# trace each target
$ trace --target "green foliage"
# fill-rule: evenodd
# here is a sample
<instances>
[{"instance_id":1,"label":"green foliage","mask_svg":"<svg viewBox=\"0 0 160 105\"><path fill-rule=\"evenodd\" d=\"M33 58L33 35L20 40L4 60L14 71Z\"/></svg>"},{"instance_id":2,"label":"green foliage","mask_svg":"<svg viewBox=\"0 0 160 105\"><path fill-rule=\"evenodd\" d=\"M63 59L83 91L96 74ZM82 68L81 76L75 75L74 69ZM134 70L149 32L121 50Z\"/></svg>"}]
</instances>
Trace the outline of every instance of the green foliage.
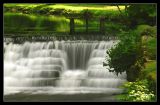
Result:
<instances>
[{"instance_id":1,"label":"green foliage","mask_svg":"<svg viewBox=\"0 0 160 105\"><path fill-rule=\"evenodd\" d=\"M138 25L136 30L137 32L138 33L143 36L143 35L155 37L156 35L156 27L155 26L145 25Z\"/></svg>"},{"instance_id":2,"label":"green foliage","mask_svg":"<svg viewBox=\"0 0 160 105\"><path fill-rule=\"evenodd\" d=\"M155 72L156 70L156 61L151 61L146 63L145 64L145 69L144 67L143 72L145 72L144 76L145 75L147 75L151 72Z\"/></svg>"},{"instance_id":3,"label":"green foliage","mask_svg":"<svg viewBox=\"0 0 160 105\"><path fill-rule=\"evenodd\" d=\"M145 64L145 68L141 71L140 76L139 80L140 79L143 80L144 78L148 80L149 88L152 92L153 90L155 94L156 92L156 76L157 78L156 73L156 61L151 61L146 63Z\"/></svg>"},{"instance_id":4,"label":"green foliage","mask_svg":"<svg viewBox=\"0 0 160 105\"><path fill-rule=\"evenodd\" d=\"M146 58L153 60L157 59L156 58L156 52L157 42L156 44L157 40L156 42L157 39L154 37L149 37L151 36L147 37L149 36L144 36L143 39L143 44L145 52L144 53Z\"/></svg>"},{"instance_id":5,"label":"green foliage","mask_svg":"<svg viewBox=\"0 0 160 105\"><path fill-rule=\"evenodd\" d=\"M105 27L106 25L106 31L107 35L116 36L120 33L121 33L122 30L126 30L124 29L126 28L124 24L117 23L111 22L106 22Z\"/></svg>"},{"instance_id":6,"label":"green foliage","mask_svg":"<svg viewBox=\"0 0 160 105\"><path fill-rule=\"evenodd\" d=\"M36 21L35 21L31 18L28 16L19 14L7 13L5 14L4 15L4 32L6 32L10 31L14 32L18 30L19 31L24 31L24 29L26 26L29 27L34 27L36 23Z\"/></svg>"},{"instance_id":7,"label":"green foliage","mask_svg":"<svg viewBox=\"0 0 160 105\"><path fill-rule=\"evenodd\" d=\"M4 7L4 11L6 12L18 12L30 14L50 15L67 16L65 17L72 16L82 16L83 14L86 10L87 9L95 16L106 16L111 19L114 18L112 19L119 17L119 11L118 11L116 6L104 5L104 6L96 4L80 4L82 5L76 4L49 4L51 5L47 4L5 4ZM123 7L122 10L123 12ZM13 10L14 8L14 11Z\"/></svg>"},{"instance_id":8,"label":"green foliage","mask_svg":"<svg viewBox=\"0 0 160 105\"><path fill-rule=\"evenodd\" d=\"M130 21L131 22L130 27L136 27L136 25L143 24L155 25L156 23L156 4L131 4L130 6L126 8L126 11L128 15L128 18Z\"/></svg>"},{"instance_id":9,"label":"green foliage","mask_svg":"<svg viewBox=\"0 0 160 105\"><path fill-rule=\"evenodd\" d=\"M18 13L5 13L4 16L4 32L7 33L15 33L19 31L48 31L65 32L69 32L69 20L64 17L48 16L31 15Z\"/></svg>"},{"instance_id":10,"label":"green foliage","mask_svg":"<svg viewBox=\"0 0 160 105\"><path fill-rule=\"evenodd\" d=\"M72 12L70 11L66 11L65 9L61 9L57 8L58 9L53 9L49 11L50 14L55 15L59 15L68 14Z\"/></svg>"},{"instance_id":11,"label":"green foliage","mask_svg":"<svg viewBox=\"0 0 160 105\"><path fill-rule=\"evenodd\" d=\"M120 36L120 41L116 46L112 48L107 52L108 54L111 59L109 59L108 64L111 68L113 68L115 69L111 72L116 72L117 74L121 73L125 71L127 72L127 78L129 81L133 81L137 78L138 74L138 73L141 69L143 65L143 60L141 50L141 39L139 35L134 31L130 31L130 32L126 34L124 33L123 32ZM132 75L134 76L131 76ZM132 77L134 78L131 78Z\"/></svg>"},{"instance_id":12,"label":"green foliage","mask_svg":"<svg viewBox=\"0 0 160 105\"><path fill-rule=\"evenodd\" d=\"M122 72L126 71L127 75L127 79L130 81L135 81L139 76L139 74L143 67L144 67L145 57L146 56L150 59L156 59L156 27L154 27L147 25L139 25L134 31L130 31L127 33L126 33L122 31L119 35L120 41L117 45L107 52L111 58L108 63L110 64L108 64L111 68L115 68L112 71L117 73L118 74ZM145 36L146 38L143 37ZM146 47L143 47L144 46Z\"/></svg>"},{"instance_id":13,"label":"green foliage","mask_svg":"<svg viewBox=\"0 0 160 105\"><path fill-rule=\"evenodd\" d=\"M4 8L5 14L8 12L12 12L13 14L20 13L34 15L32 14L40 16L36 21L39 20L36 23L37 30L39 30L43 31L42 28L39 28L41 24L43 27L47 27L45 29L45 30L49 30L53 29L53 31L57 30L55 31L65 32L65 30L69 30L68 25L69 27L69 23L63 21L58 24L56 20L52 21L47 21L47 19L42 19L40 15L47 16L53 15L54 16L58 16L58 18L65 16L66 17L83 17L87 9L90 15L89 17L89 23L88 22L89 27L88 28L90 32L98 32L99 30L99 18L96 18L97 17L101 16L105 16L107 18L106 21L106 33L109 35L117 35L115 34L119 33L119 29L121 29L121 25L124 26L124 24L116 24L119 23L121 20L121 14L116 6L112 6L108 4L103 5L95 4L4 4ZM80 31L83 32L86 30L85 27L85 21L86 20L82 19L77 23L76 19L75 22L75 26L76 24L75 31L78 32ZM8 33L8 31L13 32L11 31L15 29L10 29L5 26L6 27L5 29ZM121 7L120 5L121 11L125 11L124 10L123 4ZM94 18L90 18L90 17L94 16L96 17ZM114 21L114 25L113 22L111 25L111 21ZM64 25L63 27L61 24L61 23ZM48 24L45 26L44 25ZM31 29L26 29L29 30Z\"/></svg>"},{"instance_id":14,"label":"green foliage","mask_svg":"<svg viewBox=\"0 0 160 105\"><path fill-rule=\"evenodd\" d=\"M155 60L156 58L156 46L157 46L156 42L156 38L151 38L147 41L146 46L146 50L147 54L146 57L147 55L149 59Z\"/></svg>"},{"instance_id":15,"label":"green foliage","mask_svg":"<svg viewBox=\"0 0 160 105\"><path fill-rule=\"evenodd\" d=\"M156 60L156 27L155 26L143 25L139 25L136 30L138 34L139 33L142 37L142 44L144 48L144 50L143 48L146 58L154 60L155 58Z\"/></svg>"},{"instance_id":16,"label":"green foliage","mask_svg":"<svg viewBox=\"0 0 160 105\"><path fill-rule=\"evenodd\" d=\"M87 8L90 14L91 12L91 16L99 17L100 16L105 16L106 18L106 33L109 35L117 35L123 28L124 27L127 31L128 29L128 22L132 22L131 25L132 27L132 23L136 23L137 24L135 21L140 21L138 24L144 23L149 23L153 22L156 15L155 6L154 4L149 5L141 4L142 5L136 4L135 5L133 4L129 5L125 4L113 4L115 5L107 4L80 4L82 3L74 4L28 4L14 4L10 3L12 4L4 4L4 10L5 14L7 12L19 13L28 14L45 15L49 16L49 15L70 17L74 16L77 17L77 16L82 18ZM63 31L68 30L70 29L66 27L68 23L66 25L64 21L60 23L59 24L63 23L64 27L61 25L59 26L57 22L53 21L50 23L46 21L47 24L51 25L52 23L54 24L56 24L52 27L46 29L63 30L60 32L65 32ZM89 28L92 27L92 29L97 31L99 29L94 26L98 26L96 25L99 24L99 21L95 20L97 21L89 21ZM86 29L81 27L79 27L75 30L82 31ZM148 27L144 33L152 32L152 30L148 30ZM143 13L147 14L148 17L146 19L146 16L143 16ZM116 5L119 5L121 12L118 9ZM125 10L124 6L128 6L127 7ZM129 17L128 18L126 14L128 14ZM111 25L110 22L113 22ZM146 22L142 22L142 21L144 21ZM61 27L63 28L59 28L59 27ZM42 22L37 22L40 23ZM83 26L85 25L84 23ZM125 20L124 18L125 16ZM149 20L148 18L149 16Z\"/></svg>"},{"instance_id":17,"label":"green foliage","mask_svg":"<svg viewBox=\"0 0 160 105\"><path fill-rule=\"evenodd\" d=\"M123 86L121 87L125 89L124 94L118 96L118 99L122 101L127 101L142 102L155 101L155 97L156 98L154 94L153 95L153 91L151 91L147 88L149 87L148 85L148 81L146 80L142 80L140 81L132 82L128 82L123 85Z\"/></svg>"}]
</instances>

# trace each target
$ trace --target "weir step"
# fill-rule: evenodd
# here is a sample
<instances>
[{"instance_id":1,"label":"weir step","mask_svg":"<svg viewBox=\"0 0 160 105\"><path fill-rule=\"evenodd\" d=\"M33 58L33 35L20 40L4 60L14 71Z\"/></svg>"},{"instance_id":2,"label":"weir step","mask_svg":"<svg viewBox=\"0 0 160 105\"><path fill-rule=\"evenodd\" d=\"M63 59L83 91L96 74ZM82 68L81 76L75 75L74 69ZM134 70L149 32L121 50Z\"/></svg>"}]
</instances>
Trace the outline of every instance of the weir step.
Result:
<instances>
[{"instance_id":1,"label":"weir step","mask_svg":"<svg viewBox=\"0 0 160 105\"><path fill-rule=\"evenodd\" d=\"M63 40L117 40L118 38L119 37L109 36L96 35L98 36L93 35L89 35L83 36L85 35L80 36L76 35L78 36L31 36L27 37L23 36L18 36L14 37L8 36L4 36L4 42L8 42L6 43L12 42L17 43L21 43L25 41L48 41Z\"/></svg>"}]
</instances>

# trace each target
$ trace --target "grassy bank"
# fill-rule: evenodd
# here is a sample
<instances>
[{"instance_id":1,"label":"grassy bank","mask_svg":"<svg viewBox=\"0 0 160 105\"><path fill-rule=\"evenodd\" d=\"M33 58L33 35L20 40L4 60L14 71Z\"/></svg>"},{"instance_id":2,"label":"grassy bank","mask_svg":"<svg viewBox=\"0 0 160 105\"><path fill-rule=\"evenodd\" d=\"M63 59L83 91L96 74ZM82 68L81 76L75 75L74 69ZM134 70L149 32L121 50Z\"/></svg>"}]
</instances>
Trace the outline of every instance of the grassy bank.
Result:
<instances>
[{"instance_id":1,"label":"grassy bank","mask_svg":"<svg viewBox=\"0 0 160 105\"><path fill-rule=\"evenodd\" d=\"M114 35L118 33L122 29L124 25L118 22L117 21L119 17L121 21L121 16L124 10L124 6L119 6L122 12L121 14L116 6L112 6L104 4L103 5L99 4L36 4L29 4L15 3L12 3L8 4L4 4L4 33L18 33L21 31L45 31L62 32L66 32L68 33L70 29L68 16L83 16L82 14L88 9L92 16L106 16L107 18L105 22L106 32L106 33L110 35ZM90 18L89 21L89 32L98 32L99 30L99 18ZM75 19L75 31L78 32L85 32L86 28L85 25L85 21L82 17L82 19ZM115 21L110 21L113 19Z\"/></svg>"},{"instance_id":2,"label":"grassy bank","mask_svg":"<svg viewBox=\"0 0 160 105\"><path fill-rule=\"evenodd\" d=\"M15 33L19 31L51 31L64 32L68 32L69 30L69 20L64 17L52 16L48 16L32 15L17 13L5 13L4 16L4 33L13 33L11 32Z\"/></svg>"},{"instance_id":3,"label":"grassy bank","mask_svg":"<svg viewBox=\"0 0 160 105\"><path fill-rule=\"evenodd\" d=\"M57 9L63 9L67 11L69 11L69 10L73 12L79 13L86 9L87 9L93 12L93 14L98 15L102 15L107 14L105 15L109 14L118 15L120 14L118 10L117 6L113 6L106 4L84 4L80 3L72 4L74 3L70 4L65 3L67 4L39 4L35 3L37 4L31 3L33 4L23 3L25 4L19 3L12 3L8 4L4 4L5 11L11 11L16 12L26 10L30 11L30 13L35 13L39 11L49 10L47 12L55 11ZM121 10L122 11L123 11L125 7L123 6L119 6ZM63 11L58 11L61 12Z\"/></svg>"},{"instance_id":4,"label":"grassy bank","mask_svg":"<svg viewBox=\"0 0 160 105\"><path fill-rule=\"evenodd\" d=\"M8 12L6 13L4 13L4 33L10 34L11 33L15 33L31 31L47 31L60 32L64 32L69 33L70 28L69 25L69 19L63 16L45 16L29 14L16 13L12 13ZM123 27L123 25L119 23L113 22L109 22L107 19L105 25L106 29L106 33L109 35L116 35ZM81 19L75 19L75 32L85 32L86 29L85 24L85 20ZM94 19L89 21L89 32L98 32L99 30L99 21L98 19Z\"/></svg>"}]
</instances>

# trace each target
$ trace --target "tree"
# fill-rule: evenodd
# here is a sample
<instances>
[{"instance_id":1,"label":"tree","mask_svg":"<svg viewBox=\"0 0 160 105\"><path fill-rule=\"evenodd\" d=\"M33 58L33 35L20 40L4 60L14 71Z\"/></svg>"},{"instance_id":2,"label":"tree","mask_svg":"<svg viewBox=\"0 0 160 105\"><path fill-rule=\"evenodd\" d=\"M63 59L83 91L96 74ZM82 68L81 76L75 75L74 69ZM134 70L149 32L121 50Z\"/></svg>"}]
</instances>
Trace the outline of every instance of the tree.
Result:
<instances>
[{"instance_id":1,"label":"tree","mask_svg":"<svg viewBox=\"0 0 160 105\"><path fill-rule=\"evenodd\" d=\"M156 24L156 4L130 4L126 9L126 14L127 12L128 19L130 22L130 27L134 27L133 28L140 24L147 24L152 26Z\"/></svg>"},{"instance_id":2,"label":"tree","mask_svg":"<svg viewBox=\"0 0 160 105\"><path fill-rule=\"evenodd\" d=\"M115 7L116 5L121 15L123 20L126 24L128 26L131 28L135 28L137 25L142 24L147 24L152 26L156 24L156 4L132 4L126 3L128 4L113 4ZM125 9L123 13L119 7L121 5L125 6Z\"/></svg>"},{"instance_id":3,"label":"tree","mask_svg":"<svg viewBox=\"0 0 160 105\"><path fill-rule=\"evenodd\" d=\"M134 31L130 31L129 33L125 34L123 33L121 36L121 42L120 42L113 48L112 48L107 52L108 54L111 59L109 59L108 64L106 64L104 65L109 65L111 68L115 68L111 71L113 72L116 72L118 76L118 74L126 71L127 75L127 80L130 81L135 81L139 74L141 69L142 68L144 63L143 59L143 55L141 47L141 36ZM130 35L129 37L127 36Z\"/></svg>"},{"instance_id":4,"label":"tree","mask_svg":"<svg viewBox=\"0 0 160 105\"><path fill-rule=\"evenodd\" d=\"M88 20L92 17L92 13L90 11L89 12L87 8L85 11L84 9L83 16L84 20L85 18L86 24L86 33L88 33Z\"/></svg>"}]
</instances>

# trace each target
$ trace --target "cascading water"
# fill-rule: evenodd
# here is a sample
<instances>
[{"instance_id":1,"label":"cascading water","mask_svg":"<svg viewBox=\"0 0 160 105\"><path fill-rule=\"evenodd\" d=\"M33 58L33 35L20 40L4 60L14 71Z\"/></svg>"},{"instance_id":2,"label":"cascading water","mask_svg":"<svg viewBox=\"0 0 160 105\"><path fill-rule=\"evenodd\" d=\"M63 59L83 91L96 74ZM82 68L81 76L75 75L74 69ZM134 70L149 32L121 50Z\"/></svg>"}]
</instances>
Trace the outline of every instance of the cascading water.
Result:
<instances>
[{"instance_id":1,"label":"cascading water","mask_svg":"<svg viewBox=\"0 0 160 105\"><path fill-rule=\"evenodd\" d=\"M106 51L116 44L117 41L88 41L82 40L80 41L64 41L42 42L26 42L22 44L15 44L11 43L7 44L4 44L4 94L9 94L21 92L37 93L58 94L64 94L87 93L97 93L118 94L124 91L118 87L126 81L126 73L122 73L121 75L117 75L108 71L107 67L103 67L103 63L107 55Z\"/></svg>"}]
</instances>

